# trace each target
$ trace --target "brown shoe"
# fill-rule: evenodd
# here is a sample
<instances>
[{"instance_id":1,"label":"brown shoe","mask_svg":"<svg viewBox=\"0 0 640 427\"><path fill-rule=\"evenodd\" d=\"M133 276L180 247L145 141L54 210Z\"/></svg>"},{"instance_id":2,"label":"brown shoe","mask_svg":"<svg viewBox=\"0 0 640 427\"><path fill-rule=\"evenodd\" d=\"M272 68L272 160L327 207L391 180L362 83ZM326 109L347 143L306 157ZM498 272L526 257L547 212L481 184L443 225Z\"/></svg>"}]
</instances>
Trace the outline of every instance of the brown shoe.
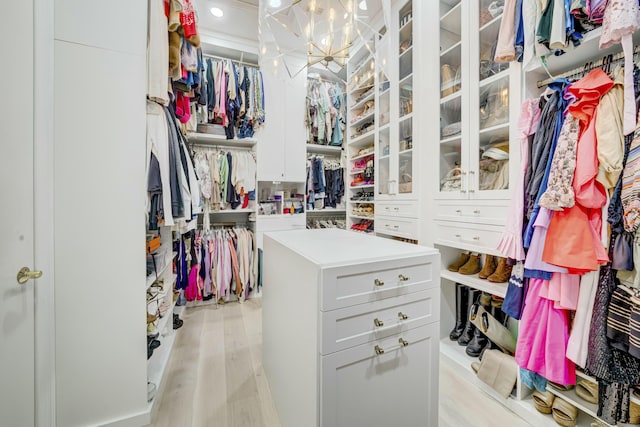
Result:
<instances>
[{"instance_id":1,"label":"brown shoe","mask_svg":"<svg viewBox=\"0 0 640 427\"><path fill-rule=\"evenodd\" d=\"M485 262L483 267L478 276L481 279L487 279L490 275L494 273L494 272L497 267L497 261L495 256L487 254L485 258Z\"/></svg>"},{"instance_id":2,"label":"brown shoe","mask_svg":"<svg viewBox=\"0 0 640 427\"><path fill-rule=\"evenodd\" d=\"M448 270L454 272L458 272L461 267L466 264L466 263L469 259L469 253L461 253L459 258L453 263L448 266Z\"/></svg>"},{"instance_id":3,"label":"brown shoe","mask_svg":"<svg viewBox=\"0 0 640 427\"><path fill-rule=\"evenodd\" d=\"M476 255L470 254L468 261L457 271L461 274L466 275L472 275L477 273L481 270L481 266L480 255Z\"/></svg>"},{"instance_id":4,"label":"brown shoe","mask_svg":"<svg viewBox=\"0 0 640 427\"><path fill-rule=\"evenodd\" d=\"M498 266L493 274L492 274L487 278L490 282L499 283L504 283L508 281L511 275L512 266L507 264L507 258L499 258Z\"/></svg>"}]
</instances>

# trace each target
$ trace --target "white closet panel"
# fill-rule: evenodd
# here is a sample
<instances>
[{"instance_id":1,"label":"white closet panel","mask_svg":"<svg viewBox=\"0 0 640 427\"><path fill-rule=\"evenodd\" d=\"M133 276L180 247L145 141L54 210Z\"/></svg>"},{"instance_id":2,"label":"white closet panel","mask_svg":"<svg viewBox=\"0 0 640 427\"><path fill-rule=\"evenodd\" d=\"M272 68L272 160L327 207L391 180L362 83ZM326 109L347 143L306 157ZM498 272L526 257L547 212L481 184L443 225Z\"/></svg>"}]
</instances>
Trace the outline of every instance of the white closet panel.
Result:
<instances>
[{"instance_id":1,"label":"white closet panel","mask_svg":"<svg viewBox=\"0 0 640 427\"><path fill-rule=\"evenodd\" d=\"M145 276L144 231L146 187L145 170L145 54L135 55L88 47L80 44L55 41L54 117L55 121L54 145L55 179L54 190L55 250L56 374L56 405L57 424L67 426L100 425L143 412L146 408L146 353L139 348L145 341L145 328L132 326L144 324L145 302Z\"/></svg>"},{"instance_id":2,"label":"white closet panel","mask_svg":"<svg viewBox=\"0 0 640 427\"><path fill-rule=\"evenodd\" d=\"M55 13L54 36L56 40L62 40L100 48L135 54L144 54L146 50L147 29L146 25L147 1L143 0L132 1L128 0L93 1L81 0L55 0ZM79 65L76 69L77 74L85 72ZM75 64L82 64L76 59Z\"/></svg>"}]
</instances>

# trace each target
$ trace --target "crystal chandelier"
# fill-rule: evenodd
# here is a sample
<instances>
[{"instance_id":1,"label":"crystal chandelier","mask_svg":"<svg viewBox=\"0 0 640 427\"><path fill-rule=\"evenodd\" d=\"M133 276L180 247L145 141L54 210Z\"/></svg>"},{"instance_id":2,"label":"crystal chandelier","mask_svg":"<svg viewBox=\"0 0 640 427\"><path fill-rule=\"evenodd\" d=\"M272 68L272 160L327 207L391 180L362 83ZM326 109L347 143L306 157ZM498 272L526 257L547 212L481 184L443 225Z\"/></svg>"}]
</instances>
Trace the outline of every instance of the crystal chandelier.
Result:
<instances>
[{"instance_id":1,"label":"crystal chandelier","mask_svg":"<svg viewBox=\"0 0 640 427\"><path fill-rule=\"evenodd\" d=\"M363 9L358 7L360 3L367 4L360 0L284 0L275 2L262 0L259 35L261 40L261 53L276 62L282 62L292 77L309 67L321 66L336 74L340 72L347 63L351 47L363 38L362 33L372 33L365 15L359 16ZM286 61L288 55L305 56L306 64L293 66Z\"/></svg>"}]
</instances>

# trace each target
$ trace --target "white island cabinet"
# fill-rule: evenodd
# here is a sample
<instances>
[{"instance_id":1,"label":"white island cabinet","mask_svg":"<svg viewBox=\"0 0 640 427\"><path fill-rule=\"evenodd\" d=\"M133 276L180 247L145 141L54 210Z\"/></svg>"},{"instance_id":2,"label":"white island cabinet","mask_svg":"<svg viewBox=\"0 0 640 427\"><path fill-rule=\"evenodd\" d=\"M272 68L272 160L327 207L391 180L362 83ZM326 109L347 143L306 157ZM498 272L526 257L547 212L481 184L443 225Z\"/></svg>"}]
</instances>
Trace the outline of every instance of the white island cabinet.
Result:
<instances>
[{"instance_id":1,"label":"white island cabinet","mask_svg":"<svg viewBox=\"0 0 640 427\"><path fill-rule=\"evenodd\" d=\"M439 252L434 249L358 233L324 229L265 233L264 240L263 342L263 363L282 426L366 427L383 426L438 426L438 368L440 321Z\"/></svg>"}]
</instances>

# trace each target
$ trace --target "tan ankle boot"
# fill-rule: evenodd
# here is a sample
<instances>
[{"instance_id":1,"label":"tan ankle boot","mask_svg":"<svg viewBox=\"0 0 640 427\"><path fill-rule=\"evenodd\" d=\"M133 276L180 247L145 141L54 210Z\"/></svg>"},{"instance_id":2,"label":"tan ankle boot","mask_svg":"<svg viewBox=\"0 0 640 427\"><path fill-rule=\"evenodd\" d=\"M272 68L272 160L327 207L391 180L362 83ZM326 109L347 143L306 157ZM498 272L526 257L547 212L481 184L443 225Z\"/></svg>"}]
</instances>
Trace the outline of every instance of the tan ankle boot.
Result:
<instances>
[{"instance_id":1,"label":"tan ankle boot","mask_svg":"<svg viewBox=\"0 0 640 427\"><path fill-rule=\"evenodd\" d=\"M471 254L470 253L468 261L457 271L461 274L468 275L472 275L478 273L481 269L481 265L480 256Z\"/></svg>"},{"instance_id":2,"label":"tan ankle boot","mask_svg":"<svg viewBox=\"0 0 640 427\"><path fill-rule=\"evenodd\" d=\"M466 264L466 263L469 259L469 253L461 253L459 258L453 263L448 266L448 270L454 272L458 272L458 271L462 266Z\"/></svg>"},{"instance_id":3,"label":"tan ankle boot","mask_svg":"<svg viewBox=\"0 0 640 427\"><path fill-rule=\"evenodd\" d=\"M507 264L507 258L499 258L498 266L493 274L492 274L487 278L490 282L499 283L504 283L508 281L510 277L512 269L512 266Z\"/></svg>"},{"instance_id":4,"label":"tan ankle boot","mask_svg":"<svg viewBox=\"0 0 640 427\"><path fill-rule=\"evenodd\" d=\"M497 269L497 264L496 257L492 255L487 254L485 258L485 262L483 267L478 276L481 279L485 279L495 272L496 267Z\"/></svg>"}]
</instances>

